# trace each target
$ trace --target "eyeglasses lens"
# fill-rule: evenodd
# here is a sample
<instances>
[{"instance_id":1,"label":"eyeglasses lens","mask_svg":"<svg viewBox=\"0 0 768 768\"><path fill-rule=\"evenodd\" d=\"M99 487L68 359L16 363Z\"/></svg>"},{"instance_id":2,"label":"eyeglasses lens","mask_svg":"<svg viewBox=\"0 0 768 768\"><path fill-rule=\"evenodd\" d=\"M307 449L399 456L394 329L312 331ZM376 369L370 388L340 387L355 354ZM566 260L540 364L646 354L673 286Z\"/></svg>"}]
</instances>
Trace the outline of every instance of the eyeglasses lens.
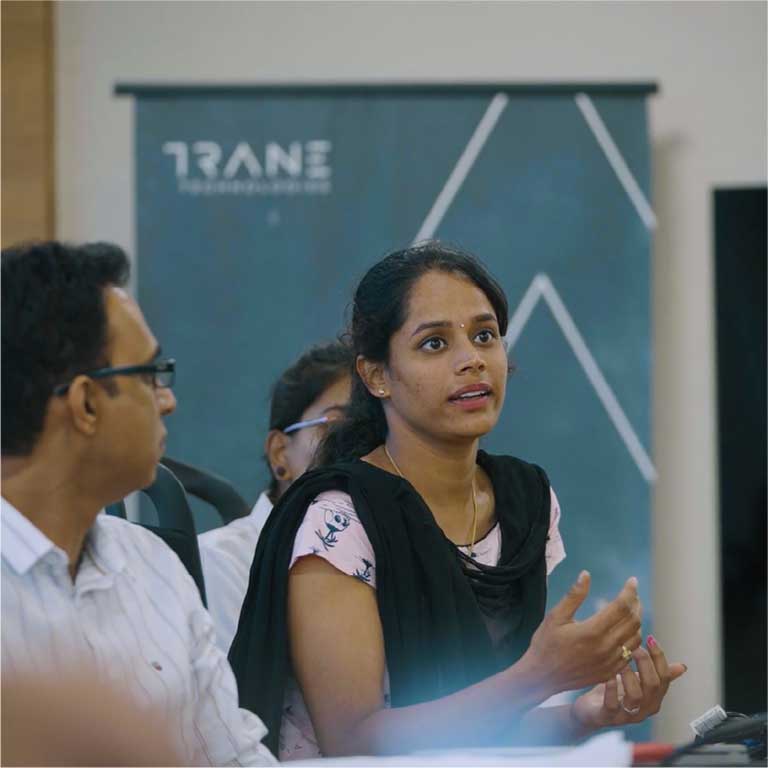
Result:
<instances>
[{"instance_id":1,"label":"eyeglasses lens","mask_svg":"<svg viewBox=\"0 0 768 768\"><path fill-rule=\"evenodd\" d=\"M175 370L167 370L165 371L156 371L154 375L154 383L156 388L169 388L173 386L175 378Z\"/></svg>"}]
</instances>

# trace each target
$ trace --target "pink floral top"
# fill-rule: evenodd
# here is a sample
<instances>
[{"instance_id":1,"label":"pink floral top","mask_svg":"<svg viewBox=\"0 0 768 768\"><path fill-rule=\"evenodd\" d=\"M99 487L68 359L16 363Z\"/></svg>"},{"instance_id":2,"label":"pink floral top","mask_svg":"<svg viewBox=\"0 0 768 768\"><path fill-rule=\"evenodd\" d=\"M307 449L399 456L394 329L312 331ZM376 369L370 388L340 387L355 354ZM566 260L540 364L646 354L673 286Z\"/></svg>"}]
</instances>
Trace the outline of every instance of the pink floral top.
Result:
<instances>
[{"instance_id":1,"label":"pink floral top","mask_svg":"<svg viewBox=\"0 0 768 768\"><path fill-rule=\"evenodd\" d=\"M340 571L376 588L376 564L372 546L356 513L350 496L346 492L333 490L321 493L308 508L304 519L296 535L290 567L301 557L315 555L324 559ZM321 756L313 726L300 689L295 680L290 678L286 687L279 745L279 760L313 759ZM567 556L559 530L560 507L555 493L551 490L550 526L545 552L547 575ZM474 559L483 564L497 565L501 550L501 532L498 522L474 547ZM389 680L385 669L383 684L385 705L389 706ZM467 554L469 547L460 547Z\"/></svg>"}]
</instances>

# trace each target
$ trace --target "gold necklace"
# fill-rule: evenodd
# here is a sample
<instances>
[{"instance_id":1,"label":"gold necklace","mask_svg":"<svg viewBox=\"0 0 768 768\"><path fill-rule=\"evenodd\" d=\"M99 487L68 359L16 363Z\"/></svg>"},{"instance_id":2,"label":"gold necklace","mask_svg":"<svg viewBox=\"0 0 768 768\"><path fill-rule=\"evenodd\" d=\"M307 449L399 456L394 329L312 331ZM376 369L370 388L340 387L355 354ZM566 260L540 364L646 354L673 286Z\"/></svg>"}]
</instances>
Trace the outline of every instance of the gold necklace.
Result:
<instances>
[{"instance_id":1,"label":"gold necklace","mask_svg":"<svg viewBox=\"0 0 768 768\"><path fill-rule=\"evenodd\" d=\"M476 494L475 480L473 476L472 487L473 517L472 526L472 535L471 542L468 548L470 557L474 558L474 547L476 540L478 509ZM384 446L384 451L388 459L397 473L401 478L406 479L404 475L390 453L385 443Z\"/></svg>"}]
</instances>

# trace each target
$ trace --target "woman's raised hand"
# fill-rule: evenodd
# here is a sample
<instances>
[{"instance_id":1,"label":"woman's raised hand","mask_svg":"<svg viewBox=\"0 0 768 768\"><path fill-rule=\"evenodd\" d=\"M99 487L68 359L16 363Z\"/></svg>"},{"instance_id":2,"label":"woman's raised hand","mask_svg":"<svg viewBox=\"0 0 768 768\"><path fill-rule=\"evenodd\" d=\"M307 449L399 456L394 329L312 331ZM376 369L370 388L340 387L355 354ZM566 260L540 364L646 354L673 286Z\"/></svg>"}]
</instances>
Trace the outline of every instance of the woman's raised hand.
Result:
<instances>
[{"instance_id":1,"label":"woman's raised hand","mask_svg":"<svg viewBox=\"0 0 768 768\"><path fill-rule=\"evenodd\" d=\"M632 652L637 671L633 670L629 664L618 674L579 697L572 705L571 716L580 728L589 731L608 726L616 727L639 722L657 713L672 681L680 677L688 670L682 662L669 664L660 646L651 634L646 640L647 650L641 647Z\"/></svg>"},{"instance_id":2,"label":"woman's raised hand","mask_svg":"<svg viewBox=\"0 0 768 768\"><path fill-rule=\"evenodd\" d=\"M582 688L613 679L627 664L628 652L640 647L642 642L641 628L642 608L637 592L637 578L631 577L614 600L584 621L575 621L575 613L589 594L590 574L583 570L578 579L563 599L548 613L535 633L523 660L532 666L546 683L551 693Z\"/></svg>"}]
</instances>

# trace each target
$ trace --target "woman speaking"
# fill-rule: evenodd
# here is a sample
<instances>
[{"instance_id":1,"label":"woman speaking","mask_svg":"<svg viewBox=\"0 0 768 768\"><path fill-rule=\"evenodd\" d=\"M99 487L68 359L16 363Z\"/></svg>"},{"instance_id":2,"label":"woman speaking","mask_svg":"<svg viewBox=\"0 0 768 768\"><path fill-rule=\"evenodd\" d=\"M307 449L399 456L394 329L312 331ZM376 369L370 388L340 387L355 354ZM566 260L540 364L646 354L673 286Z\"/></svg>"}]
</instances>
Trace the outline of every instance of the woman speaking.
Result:
<instances>
[{"instance_id":1,"label":"woman speaking","mask_svg":"<svg viewBox=\"0 0 768 768\"><path fill-rule=\"evenodd\" d=\"M366 273L355 292L349 336L357 360L348 415L334 426L320 447L315 466L282 497L261 535L230 659L238 680L241 705L259 714L271 731L266 743L284 759L400 753L445 747L576 741L599 728L639 722L657 711L671 681L685 672L683 664L669 664L652 636L642 645L641 610L635 578L629 578L617 598L584 621L573 618L589 592L589 574L584 570L567 595L545 616L547 574L565 554L558 530L559 506L543 469L510 456L492 456L479 449L479 439L495 428L504 400L509 366L504 341L509 309L502 290L476 258L433 241L387 256ZM594 686L567 706L539 707L552 694Z\"/></svg>"}]
</instances>

